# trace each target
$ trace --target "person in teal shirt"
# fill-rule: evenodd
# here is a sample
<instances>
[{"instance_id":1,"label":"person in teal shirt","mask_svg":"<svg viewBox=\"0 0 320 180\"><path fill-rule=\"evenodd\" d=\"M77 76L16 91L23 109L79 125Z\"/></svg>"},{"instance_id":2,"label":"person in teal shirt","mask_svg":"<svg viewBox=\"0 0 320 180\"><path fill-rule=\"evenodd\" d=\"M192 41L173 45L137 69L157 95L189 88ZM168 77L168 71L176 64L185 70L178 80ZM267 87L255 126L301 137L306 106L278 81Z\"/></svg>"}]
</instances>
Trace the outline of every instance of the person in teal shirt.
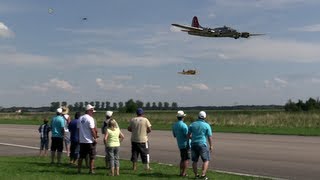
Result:
<instances>
[{"instance_id":1,"label":"person in teal shirt","mask_svg":"<svg viewBox=\"0 0 320 180\"><path fill-rule=\"evenodd\" d=\"M61 163L61 159L63 148L64 129L65 123L64 119L62 116L62 108L58 108L56 111L56 116L53 117L51 123L51 130L52 134L51 139L52 139L51 148L51 163L54 163L55 155L56 150L57 152L57 163L59 164Z\"/></svg>"},{"instance_id":2,"label":"person in teal shirt","mask_svg":"<svg viewBox=\"0 0 320 180\"><path fill-rule=\"evenodd\" d=\"M188 137L191 138L191 153L193 164L192 163L193 171L194 173L196 178L207 179L206 174L209 165L210 157L210 152L211 152L213 148L212 141L212 130L209 124L205 121L206 117L206 112L202 111L200 111L198 117L198 119L194 122L190 124L189 128ZM197 171L197 163L200 156L203 162L201 177L200 176ZM207 143L207 139L208 139L209 147L208 147Z\"/></svg>"},{"instance_id":3,"label":"person in teal shirt","mask_svg":"<svg viewBox=\"0 0 320 180\"><path fill-rule=\"evenodd\" d=\"M173 137L174 136L176 138L178 147L180 151L180 158L181 156L180 165L180 176L187 176L187 170L189 165L190 153L190 141L187 135L188 135L188 127L184 122L184 117L187 115L182 111L178 111L176 116L178 121L172 126Z\"/></svg>"}]
</instances>

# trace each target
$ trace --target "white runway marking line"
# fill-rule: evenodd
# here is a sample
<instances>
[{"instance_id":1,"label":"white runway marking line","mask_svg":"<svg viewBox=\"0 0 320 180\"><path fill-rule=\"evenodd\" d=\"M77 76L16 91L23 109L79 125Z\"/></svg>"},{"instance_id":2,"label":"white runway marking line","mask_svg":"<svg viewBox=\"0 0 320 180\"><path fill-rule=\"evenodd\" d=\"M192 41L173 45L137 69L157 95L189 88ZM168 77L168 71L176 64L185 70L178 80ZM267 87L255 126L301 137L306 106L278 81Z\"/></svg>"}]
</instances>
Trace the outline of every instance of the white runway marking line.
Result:
<instances>
[{"instance_id":1,"label":"white runway marking line","mask_svg":"<svg viewBox=\"0 0 320 180\"><path fill-rule=\"evenodd\" d=\"M219 170L215 170L213 171L223 173L230 174L244 176L254 177L261 178L265 178L275 180L287 180L287 179L271 177L255 175L243 173L239 173L226 171ZM6 143L0 143L0 145L10 146L17 147L32 149L36 149L39 150L39 147L35 147L22 145ZM161 165L174 166L171 164L161 163L157 163ZM103 157L103 158L106 156L102 155L95 155L98 157Z\"/></svg>"}]
</instances>

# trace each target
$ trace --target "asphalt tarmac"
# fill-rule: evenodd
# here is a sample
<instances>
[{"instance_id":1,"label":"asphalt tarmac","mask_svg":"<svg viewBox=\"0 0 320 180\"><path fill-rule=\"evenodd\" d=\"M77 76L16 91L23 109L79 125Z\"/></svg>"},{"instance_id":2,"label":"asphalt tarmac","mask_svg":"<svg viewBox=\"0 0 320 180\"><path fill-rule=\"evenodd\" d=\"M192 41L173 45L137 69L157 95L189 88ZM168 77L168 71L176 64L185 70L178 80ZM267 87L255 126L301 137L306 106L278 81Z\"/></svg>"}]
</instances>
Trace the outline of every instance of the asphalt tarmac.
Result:
<instances>
[{"instance_id":1,"label":"asphalt tarmac","mask_svg":"<svg viewBox=\"0 0 320 180\"><path fill-rule=\"evenodd\" d=\"M287 179L316 180L320 179L320 137L289 136L244 134L232 133L214 133L214 150L212 154L213 157L210 163L210 169L232 172ZM39 135L37 131L38 126L26 125L4 125L0 124L0 156L8 156L13 155L17 156L28 155L38 155ZM179 164L179 151L176 145L176 141L172 136L171 131L157 131L153 130L149 135L151 161L154 162L177 165ZM120 154L122 159L130 159L130 153L131 149L130 142L130 134L127 130L123 129L125 139L121 145L121 150ZM100 136L97 149L99 155L104 155L104 148L102 138ZM33 149L24 147L9 145L12 144L35 147Z\"/></svg>"}]
</instances>

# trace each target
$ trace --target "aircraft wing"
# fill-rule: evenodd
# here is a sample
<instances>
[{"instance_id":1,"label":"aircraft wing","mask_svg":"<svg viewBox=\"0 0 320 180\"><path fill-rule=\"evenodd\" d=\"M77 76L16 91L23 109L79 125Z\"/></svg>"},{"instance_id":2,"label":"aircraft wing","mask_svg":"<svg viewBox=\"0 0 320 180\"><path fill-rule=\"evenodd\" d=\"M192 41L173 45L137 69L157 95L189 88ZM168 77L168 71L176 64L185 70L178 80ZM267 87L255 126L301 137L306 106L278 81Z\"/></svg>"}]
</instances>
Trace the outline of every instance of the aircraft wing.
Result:
<instances>
[{"instance_id":1,"label":"aircraft wing","mask_svg":"<svg viewBox=\"0 0 320 180\"><path fill-rule=\"evenodd\" d=\"M188 26L177 24L172 24L172 26L173 26L185 29L189 31L203 31L203 28L200 28Z\"/></svg>"}]
</instances>

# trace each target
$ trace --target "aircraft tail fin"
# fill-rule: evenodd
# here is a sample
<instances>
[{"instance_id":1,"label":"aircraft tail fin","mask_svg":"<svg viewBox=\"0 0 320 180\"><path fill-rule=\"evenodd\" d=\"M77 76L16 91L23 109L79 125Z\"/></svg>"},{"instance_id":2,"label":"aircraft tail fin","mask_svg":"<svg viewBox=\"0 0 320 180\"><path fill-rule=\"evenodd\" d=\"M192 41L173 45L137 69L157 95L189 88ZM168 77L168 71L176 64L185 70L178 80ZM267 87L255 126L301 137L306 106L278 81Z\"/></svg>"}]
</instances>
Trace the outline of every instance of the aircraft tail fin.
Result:
<instances>
[{"instance_id":1,"label":"aircraft tail fin","mask_svg":"<svg viewBox=\"0 0 320 180\"><path fill-rule=\"evenodd\" d=\"M192 27L200 28L201 27L198 20L197 16L194 16L192 20L192 25L191 23Z\"/></svg>"}]
</instances>

